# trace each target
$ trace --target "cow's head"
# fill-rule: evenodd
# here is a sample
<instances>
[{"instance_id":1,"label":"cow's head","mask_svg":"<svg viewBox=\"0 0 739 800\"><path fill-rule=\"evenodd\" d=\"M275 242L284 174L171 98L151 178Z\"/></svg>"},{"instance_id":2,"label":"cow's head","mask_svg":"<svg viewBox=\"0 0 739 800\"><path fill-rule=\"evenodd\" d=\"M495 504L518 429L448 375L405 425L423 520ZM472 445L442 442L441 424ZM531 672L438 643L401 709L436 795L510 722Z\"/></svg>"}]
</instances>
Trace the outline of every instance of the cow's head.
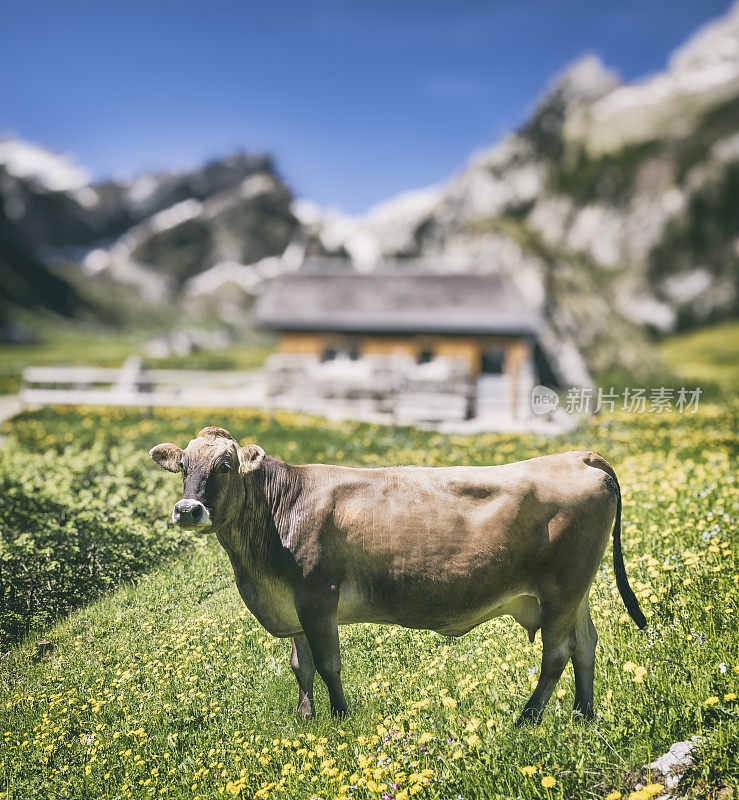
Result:
<instances>
[{"instance_id":1,"label":"cow's head","mask_svg":"<svg viewBox=\"0 0 739 800\"><path fill-rule=\"evenodd\" d=\"M245 495L243 475L259 468L265 455L264 451L256 445L250 444L240 447L227 430L216 427L207 427L200 431L184 450L172 443L163 443L151 449L149 455L155 462L168 471L183 473L183 498L175 504L171 520L182 528L203 530L221 527L235 517L241 509Z\"/></svg>"}]
</instances>

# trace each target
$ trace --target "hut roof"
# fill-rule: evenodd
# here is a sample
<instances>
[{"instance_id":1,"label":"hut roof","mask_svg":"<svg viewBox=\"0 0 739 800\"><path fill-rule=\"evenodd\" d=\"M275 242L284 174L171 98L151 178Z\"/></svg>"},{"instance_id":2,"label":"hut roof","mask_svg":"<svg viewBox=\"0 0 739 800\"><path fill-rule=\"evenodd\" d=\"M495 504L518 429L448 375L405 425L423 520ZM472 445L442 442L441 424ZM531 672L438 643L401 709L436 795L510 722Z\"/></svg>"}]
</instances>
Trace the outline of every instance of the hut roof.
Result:
<instances>
[{"instance_id":1,"label":"hut roof","mask_svg":"<svg viewBox=\"0 0 739 800\"><path fill-rule=\"evenodd\" d=\"M273 280L256 305L256 320L261 326L282 331L333 331L349 333L392 333L399 334L430 333L456 335L512 334L534 336L540 328L541 318L527 307L508 278L500 274L432 274L409 271L390 271L367 274L348 273L342 269L326 272L294 273Z\"/></svg>"}]
</instances>

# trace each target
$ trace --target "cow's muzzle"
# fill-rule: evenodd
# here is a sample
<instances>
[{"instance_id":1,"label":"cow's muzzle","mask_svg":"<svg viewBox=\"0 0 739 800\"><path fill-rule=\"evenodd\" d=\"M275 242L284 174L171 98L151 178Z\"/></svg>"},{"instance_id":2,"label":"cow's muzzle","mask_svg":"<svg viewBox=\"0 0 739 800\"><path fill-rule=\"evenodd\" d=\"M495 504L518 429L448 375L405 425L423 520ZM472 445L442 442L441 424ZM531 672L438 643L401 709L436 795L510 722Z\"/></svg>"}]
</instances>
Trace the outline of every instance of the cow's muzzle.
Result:
<instances>
[{"instance_id":1,"label":"cow's muzzle","mask_svg":"<svg viewBox=\"0 0 739 800\"><path fill-rule=\"evenodd\" d=\"M193 499L182 499L175 504L172 516L172 521L184 529L199 529L211 527L211 518L208 510L200 501Z\"/></svg>"}]
</instances>

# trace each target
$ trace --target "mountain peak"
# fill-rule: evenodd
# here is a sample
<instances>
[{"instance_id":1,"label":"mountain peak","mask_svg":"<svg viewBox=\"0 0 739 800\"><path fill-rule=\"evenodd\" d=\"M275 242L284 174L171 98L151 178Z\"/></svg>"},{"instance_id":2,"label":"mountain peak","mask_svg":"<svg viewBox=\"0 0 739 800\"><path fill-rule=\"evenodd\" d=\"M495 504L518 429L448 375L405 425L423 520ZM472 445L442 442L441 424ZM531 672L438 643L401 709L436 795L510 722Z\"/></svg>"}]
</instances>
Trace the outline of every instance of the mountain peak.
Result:
<instances>
[{"instance_id":1,"label":"mountain peak","mask_svg":"<svg viewBox=\"0 0 739 800\"><path fill-rule=\"evenodd\" d=\"M735 100L739 93L739 2L735 4L725 16L705 26L673 53L667 69L628 85L620 86L589 103L578 105L564 122L564 137L583 141L590 152L613 152L626 145L672 136L680 137L698 118L712 108Z\"/></svg>"},{"instance_id":2,"label":"mountain peak","mask_svg":"<svg viewBox=\"0 0 739 800\"><path fill-rule=\"evenodd\" d=\"M620 86L620 81L615 73L608 69L596 54L588 54L569 65L553 80L536 107L530 122L524 127L523 132L536 143L537 148L543 152L552 147L556 148L557 135L567 118L574 111L590 105Z\"/></svg>"},{"instance_id":3,"label":"mountain peak","mask_svg":"<svg viewBox=\"0 0 739 800\"><path fill-rule=\"evenodd\" d=\"M31 181L44 190L53 191L73 192L88 186L91 177L67 156L57 154L32 143L16 139L1 139L0 144L0 165L13 177Z\"/></svg>"},{"instance_id":4,"label":"mountain peak","mask_svg":"<svg viewBox=\"0 0 739 800\"><path fill-rule=\"evenodd\" d=\"M543 103L554 97L568 109L575 105L591 102L601 97L615 88L620 84L619 78L615 72L607 68L599 56L591 53L583 56L569 65L554 79L545 95Z\"/></svg>"},{"instance_id":5,"label":"mountain peak","mask_svg":"<svg viewBox=\"0 0 739 800\"><path fill-rule=\"evenodd\" d=\"M683 45L672 54L669 64L669 71L674 72L694 71L724 64L736 73L739 69L739 0L730 7L725 15L704 25Z\"/></svg>"}]
</instances>

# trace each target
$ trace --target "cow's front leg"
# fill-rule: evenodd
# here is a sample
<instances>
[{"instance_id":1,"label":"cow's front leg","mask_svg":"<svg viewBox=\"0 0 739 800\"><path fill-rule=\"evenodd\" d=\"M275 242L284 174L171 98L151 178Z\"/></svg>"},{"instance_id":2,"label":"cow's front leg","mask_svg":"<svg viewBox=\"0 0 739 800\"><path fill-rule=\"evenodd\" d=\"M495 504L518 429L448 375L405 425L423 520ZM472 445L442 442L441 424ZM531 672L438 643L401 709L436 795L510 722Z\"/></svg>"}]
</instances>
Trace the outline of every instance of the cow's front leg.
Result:
<instances>
[{"instance_id":1,"label":"cow's front leg","mask_svg":"<svg viewBox=\"0 0 739 800\"><path fill-rule=\"evenodd\" d=\"M337 611L338 603L338 588L331 582L327 582L326 587L306 584L297 588L295 594L296 609L301 626L311 650L315 667L328 689L332 715L343 716L347 710L340 674L341 669Z\"/></svg>"},{"instance_id":2,"label":"cow's front leg","mask_svg":"<svg viewBox=\"0 0 739 800\"><path fill-rule=\"evenodd\" d=\"M313 685L316 670L309 644L303 633L292 638L291 666L299 686L297 713L304 719L308 719L314 716Z\"/></svg>"}]
</instances>

